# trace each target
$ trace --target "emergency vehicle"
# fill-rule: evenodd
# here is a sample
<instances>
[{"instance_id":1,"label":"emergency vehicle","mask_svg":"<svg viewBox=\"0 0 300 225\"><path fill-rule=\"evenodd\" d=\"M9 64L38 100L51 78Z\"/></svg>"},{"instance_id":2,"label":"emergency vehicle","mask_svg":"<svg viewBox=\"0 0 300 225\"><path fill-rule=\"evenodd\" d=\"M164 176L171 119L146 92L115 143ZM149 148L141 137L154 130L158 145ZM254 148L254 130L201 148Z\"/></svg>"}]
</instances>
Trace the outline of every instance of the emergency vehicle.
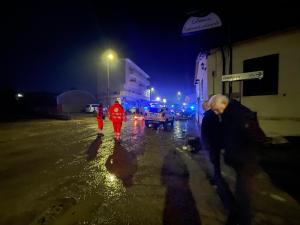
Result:
<instances>
[{"instance_id":1,"label":"emergency vehicle","mask_svg":"<svg viewBox=\"0 0 300 225\"><path fill-rule=\"evenodd\" d=\"M146 127L152 127L150 126L158 127L162 125L165 130L167 129L168 125L170 125L173 127L175 116L173 112L172 112L167 108L165 108L151 107L147 113L146 111L144 118Z\"/></svg>"}]
</instances>

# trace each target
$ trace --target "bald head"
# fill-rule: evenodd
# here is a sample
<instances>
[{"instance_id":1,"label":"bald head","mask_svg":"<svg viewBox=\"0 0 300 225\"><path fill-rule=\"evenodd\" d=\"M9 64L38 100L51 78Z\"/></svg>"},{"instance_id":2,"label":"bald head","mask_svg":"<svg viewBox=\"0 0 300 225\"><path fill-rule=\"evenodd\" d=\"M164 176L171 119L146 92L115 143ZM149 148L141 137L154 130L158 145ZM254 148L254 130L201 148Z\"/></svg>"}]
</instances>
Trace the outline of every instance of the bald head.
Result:
<instances>
[{"instance_id":1,"label":"bald head","mask_svg":"<svg viewBox=\"0 0 300 225\"><path fill-rule=\"evenodd\" d=\"M212 96L209 100L209 104L211 109L218 115L222 114L228 105L229 101L229 99L224 95L219 94Z\"/></svg>"}]
</instances>

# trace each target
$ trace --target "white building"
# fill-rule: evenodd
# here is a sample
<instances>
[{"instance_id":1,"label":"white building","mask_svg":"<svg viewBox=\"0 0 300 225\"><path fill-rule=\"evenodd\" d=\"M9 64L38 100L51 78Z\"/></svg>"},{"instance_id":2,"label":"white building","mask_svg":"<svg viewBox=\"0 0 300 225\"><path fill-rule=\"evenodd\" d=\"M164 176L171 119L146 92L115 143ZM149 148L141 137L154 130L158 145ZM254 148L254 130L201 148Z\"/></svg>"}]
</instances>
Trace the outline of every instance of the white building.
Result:
<instances>
[{"instance_id":1,"label":"white building","mask_svg":"<svg viewBox=\"0 0 300 225\"><path fill-rule=\"evenodd\" d=\"M142 107L145 103L149 101L150 95L150 89L149 91L150 84L150 76L142 70L142 69L129 59L120 59L116 64L111 66L110 70L109 81L109 87L110 103L120 98L122 103L126 108L137 107ZM98 93L99 99L105 103L107 102L107 74L105 69L98 78Z\"/></svg>"},{"instance_id":2,"label":"white building","mask_svg":"<svg viewBox=\"0 0 300 225\"><path fill-rule=\"evenodd\" d=\"M299 102L300 94L300 29L294 29L288 31L266 35L239 42L233 44L232 49L232 74L264 70L264 76L262 80L257 80L232 82L232 88L233 96L240 97L242 104L257 112L262 126L266 133L270 135L300 135L300 106ZM211 95L218 93L222 93L223 86L222 81L223 61L220 49L211 49L208 54L200 54L196 62L196 69L195 80L197 95L200 105ZM225 67L227 72L229 66L228 62L229 54L225 52L226 63ZM225 84L225 93L228 94L228 83Z\"/></svg>"}]
</instances>

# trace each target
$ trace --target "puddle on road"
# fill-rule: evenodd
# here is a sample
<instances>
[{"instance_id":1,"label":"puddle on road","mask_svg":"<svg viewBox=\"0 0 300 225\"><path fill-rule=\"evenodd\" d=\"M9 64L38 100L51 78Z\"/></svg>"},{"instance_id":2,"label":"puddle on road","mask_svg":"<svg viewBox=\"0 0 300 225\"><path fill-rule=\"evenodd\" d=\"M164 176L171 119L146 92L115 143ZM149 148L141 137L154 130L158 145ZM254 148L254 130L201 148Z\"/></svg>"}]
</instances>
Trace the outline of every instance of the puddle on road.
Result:
<instances>
[{"instance_id":1,"label":"puddle on road","mask_svg":"<svg viewBox=\"0 0 300 225\"><path fill-rule=\"evenodd\" d=\"M72 216L72 212L73 208L77 208L77 212L81 211L82 218L95 208L97 204L104 204L110 207L122 199L126 198L127 189L132 187L134 183L134 177L138 169L138 159L145 151L147 140L157 140L159 146L163 149L171 143L167 142L174 140L176 145L181 145L182 141L186 134L182 131L187 129L187 123L177 122L174 123L174 128L167 131L159 130L158 133L152 132L151 128L145 128L143 123L138 121L130 123L123 131L121 144L117 144L113 141L111 131L107 132L105 137L101 139L91 138L93 133L92 126L88 129L84 128L84 132L72 131L73 127L72 125L70 133L62 133L63 135L58 138L49 137L51 144L60 146L63 151L53 162L55 168L43 168L42 165L36 169L42 168L43 174L51 177L40 179L41 185L37 180L33 191L36 191L36 195L30 199L31 203L28 209L30 212L35 210L32 202L37 202L46 208L41 208L41 213L37 211L38 215L34 220L32 225L40 225L55 224L58 218ZM51 149L45 150L45 154L51 154ZM28 204L29 200L27 199L24 205ZM20 219L16 224L22 224ZM82 149L85 145L87 149ZM49 184L49 187L43 187ZM70 196L65 198L61 196Z\"/></svg>"}]
</instances>

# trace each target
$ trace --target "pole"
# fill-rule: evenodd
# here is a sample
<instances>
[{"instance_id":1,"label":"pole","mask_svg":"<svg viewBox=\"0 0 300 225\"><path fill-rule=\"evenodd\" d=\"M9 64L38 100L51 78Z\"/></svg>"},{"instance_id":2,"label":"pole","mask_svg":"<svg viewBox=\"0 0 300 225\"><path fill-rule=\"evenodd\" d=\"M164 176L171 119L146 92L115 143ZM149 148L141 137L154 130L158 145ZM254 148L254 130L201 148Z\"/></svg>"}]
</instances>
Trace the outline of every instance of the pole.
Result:
<instances>
[{"instance_id":1,"label":"pole","mask_svg":"<svg viewBox=\"0 0 300 225\"><path fill-rule=\"evenodd\" d=\"M232 48L231 41L230 39L229 48L229 74L232 74L233 70L232 72ZM229 97L231 100L232 96L233 90L233 85L231 81L229 83ZM229 31L229 37L230 35L230 29Z\"/></svg>"},{"instance_id":2,"label":"pole","mask_svg":"<svg viewBox=\"0 0 300 225\"><path fill-rule=\"evenodd\" d=\"M225 75L226 73L226 61L224 49L225 48L221 47L222 61L222 75ZM225 82L222 82L222 94L225 94L226 92L226 86Z\"/></svg>"},{"instance_id":3,"label":"pole","mask_svg":"<svg viewBox=\"0 0 300 225\"><path fill-rule=\"evenodd\" d=\"M200 87L204 85L200 85L203 84L203 80L201 78L201 82L197 85L199 85L199 89L198 104L198 123L200 123L200 107L201 97L203 97L201 93L203 90L200 89L204 87Z\"/></svg>"},{"instance_id":4,"label":"pole","mask_svg":"<svg viewBox=\"0 0 300 225\"><path fill-rule=\"evenodd\" d=\"M200 122L200 97L197 98L198 102L198 116L197 114L198 125Z\"/></svg>"},{"instance_id":5,"label":"pole","mask_svg":"<svg viewBox=\"0 0 300 225\"><path fill-rule=\"evenodd\" d=\"M241 104L242 101L242 89L243 81L240 81L239 84L239 98Z\"/></svg>"},{"instance_id":6,"label":"pole","mask_svg":"<svg viewBox=\"0 0 300 225\"><path fill-rule=\"evenodd\" d=\"M107 62L107 104L108 108L110 104L109 97L109 83L110 85L109 80L109 72L110 74L109 67L109 59Z\"/></svg>"}]
</instances>

